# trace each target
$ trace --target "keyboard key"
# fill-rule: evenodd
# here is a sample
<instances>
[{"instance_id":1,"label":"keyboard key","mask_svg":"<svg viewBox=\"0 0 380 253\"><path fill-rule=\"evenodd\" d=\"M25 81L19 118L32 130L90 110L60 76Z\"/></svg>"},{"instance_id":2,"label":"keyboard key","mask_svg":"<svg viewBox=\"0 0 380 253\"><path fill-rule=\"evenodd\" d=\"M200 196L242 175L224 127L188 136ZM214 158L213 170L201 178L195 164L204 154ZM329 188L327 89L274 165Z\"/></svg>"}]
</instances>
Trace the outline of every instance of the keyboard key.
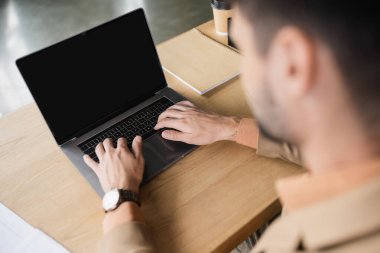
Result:
<instances>
[{"instance_id":1,"label":"keyboard key","mask_svg":"<svg viewBox=\"0 0 380 253\"><path fill-rule=\"evenodd\" d=\"M93 152L88 155L93 159L98 156L95 154L97 153Z\"/></svg>"}]
</instances>

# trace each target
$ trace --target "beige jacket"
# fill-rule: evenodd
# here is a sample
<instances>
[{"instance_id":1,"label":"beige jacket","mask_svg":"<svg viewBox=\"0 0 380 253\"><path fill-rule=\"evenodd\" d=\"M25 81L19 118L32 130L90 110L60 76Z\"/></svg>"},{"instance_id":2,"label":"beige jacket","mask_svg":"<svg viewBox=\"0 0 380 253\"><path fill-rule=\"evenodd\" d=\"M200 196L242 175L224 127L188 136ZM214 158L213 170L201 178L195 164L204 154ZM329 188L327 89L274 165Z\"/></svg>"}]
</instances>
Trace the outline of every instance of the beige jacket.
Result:
<instances>
[{"instance_id":1,"label":"beige jacket","mask_svg":"<svg viewBox=\"0 0 380 253\"><path fill-rule=\"evenodd\" d=\"M284 215L268 228L252 252L332 252L380 252L380 178L355 190ZM148 233L148 229L143 223L131 222L120 225L104 235L100 243L100 252L105 253L134 252L145 253L155 252L154 247ZM274 143L260 135L258 143L257 153L263 155L275 158L281 158L299 163L300 157L296 150L284 143ZM241 133L249 129L251 123L247 120L242 122ZM242 143L248 146L250 143Z\"/></svg>"},{"instance_id":2,"label":"beige jacket","mask_svg":"<svg viewBox=\"0 0 380 253\"><path fill-rule=\"evenodd\" d=\"M285 214L270 226L251 253L268 252L324 252L334 253L343 252L347 253L370 252L380 252L380 180L378 179L355 190L337 197L324 201L318 203L291 213Z\"/></svg>"}]
</instances>

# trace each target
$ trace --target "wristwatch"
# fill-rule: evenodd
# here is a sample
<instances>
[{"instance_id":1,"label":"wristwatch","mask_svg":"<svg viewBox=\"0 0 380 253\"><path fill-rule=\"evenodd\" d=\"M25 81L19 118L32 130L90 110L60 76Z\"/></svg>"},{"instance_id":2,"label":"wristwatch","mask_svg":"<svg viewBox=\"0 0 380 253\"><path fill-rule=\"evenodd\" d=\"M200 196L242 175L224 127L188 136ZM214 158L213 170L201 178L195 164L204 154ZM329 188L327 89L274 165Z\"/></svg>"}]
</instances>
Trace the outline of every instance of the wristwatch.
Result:
<instances>
[{"instance_id":1,"label":"wristwatch","mask_svg":"<svg viewBox=\"0 0 380 253\"><path fill-rule=\"evenodd\" d=\"M130 201L135 203L139 206L141 206L141 203L139 198L138 193L129 190L119 189L112 189L106 193L103 198L102 203L103 209L104 209L106 213L113 210L117 209L120 204L124 202Z\"/></svg>"}]
</instances>

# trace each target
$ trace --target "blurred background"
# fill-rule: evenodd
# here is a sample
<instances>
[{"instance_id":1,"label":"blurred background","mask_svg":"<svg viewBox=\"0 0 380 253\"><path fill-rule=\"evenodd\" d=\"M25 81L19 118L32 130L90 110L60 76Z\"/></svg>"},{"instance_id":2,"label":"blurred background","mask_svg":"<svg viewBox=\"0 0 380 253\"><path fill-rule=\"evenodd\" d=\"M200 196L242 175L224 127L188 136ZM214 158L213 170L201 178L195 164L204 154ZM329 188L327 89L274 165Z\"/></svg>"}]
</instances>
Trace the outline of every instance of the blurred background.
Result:
<instances>
[{"instance_id":1,"label":"blurred background","mask_svg":"<svg viewBox=\"0 0 380 253\"><path fill-rule=\"evenodd\" d=\"M15 65L15 60L20 57L100 24L140 7L144 8L153 37L156 44L164 41L193 27L212 19L212 12L209 0L57 0L0 0L0 117L15 110L23 105L31 102L32 98L24 82Z\"/></svg>"}]
</instances>

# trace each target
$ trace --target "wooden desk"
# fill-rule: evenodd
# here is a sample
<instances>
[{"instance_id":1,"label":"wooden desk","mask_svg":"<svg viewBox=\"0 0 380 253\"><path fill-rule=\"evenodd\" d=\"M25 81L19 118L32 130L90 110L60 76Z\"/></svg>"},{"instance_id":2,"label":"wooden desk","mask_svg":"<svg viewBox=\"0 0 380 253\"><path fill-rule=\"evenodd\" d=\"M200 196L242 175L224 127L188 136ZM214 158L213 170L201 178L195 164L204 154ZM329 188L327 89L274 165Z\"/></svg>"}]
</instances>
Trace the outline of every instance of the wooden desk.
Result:
<instances>
[{"instance_id":1,"label":"wooden desk","mask_svg":"<svg viewBox=\"0 0 380 253\"><path fill-rule=\"evenodd\" d=\"M145 186L141 190L143 212L152 231L160 252L227 252L243 240L280 209L273 185L277 178L301 172L299 168L288 163L256 156L254 150L228 142L220 142L212 145L201 147L174 165ZM0 201L18 214L31 224L43 230L73 252L95 252L96 244L101 236L101 225L103 214L99 197L58 148L35 104L32 103L1 119L0 124ZM203 108L230 115L250 116L249 110L237 79L204 97L199 96L169 75L165 75L170 86Z\"/></svg>"}]
</instances>

